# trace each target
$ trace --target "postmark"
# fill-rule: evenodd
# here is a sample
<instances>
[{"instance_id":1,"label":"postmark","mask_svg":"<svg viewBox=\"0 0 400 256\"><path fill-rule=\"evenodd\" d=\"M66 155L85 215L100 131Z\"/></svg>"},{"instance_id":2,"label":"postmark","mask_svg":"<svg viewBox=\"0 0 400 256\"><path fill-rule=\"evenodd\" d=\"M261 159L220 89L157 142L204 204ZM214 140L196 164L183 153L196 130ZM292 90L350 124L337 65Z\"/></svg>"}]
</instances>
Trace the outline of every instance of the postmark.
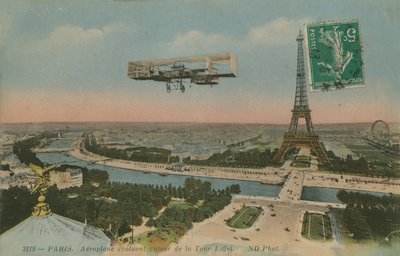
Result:
<instances>
[{"instance_id":1,"label":"postmark","mask_svg":"<svg viewBox=\"0 0 400 256\"><path fill-rule=\"evenodd\" d=\"M308 71L307 81L310 86L310 91L329 91L347 88L362 87L366 87L365 78L362 44L359 29L361 23L357 20L344 20L342 21L326 21L307 24L305 29L306 33L305 48L306 46L306 56Z\"/></svg>"}]
</instances>

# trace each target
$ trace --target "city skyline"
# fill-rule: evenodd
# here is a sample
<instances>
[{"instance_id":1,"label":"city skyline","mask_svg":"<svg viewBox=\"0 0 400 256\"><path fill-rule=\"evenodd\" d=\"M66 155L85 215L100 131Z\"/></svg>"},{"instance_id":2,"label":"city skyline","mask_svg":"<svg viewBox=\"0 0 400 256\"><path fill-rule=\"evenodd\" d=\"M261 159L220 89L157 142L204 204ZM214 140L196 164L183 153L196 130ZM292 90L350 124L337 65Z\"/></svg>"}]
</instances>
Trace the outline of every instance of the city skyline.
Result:
<instances>
[{"instance_id":1,"label":"city skyline","mask_svg":"<svg viewBox=\"0 0 400 256\"><path fill-rule=\"evenodd\" d=\"M332 92L308 93L314 123L339 123L370 122L380 119L390 122L399 122L399 116L400 78L396 70L396 63L400 56L398 48L400 36L396 31L400 21L396 14L400 4L393 0L378 5L371 1L335 1L304 2L290 1L273 2L255 1L249 3L225 1L211 2L191 1L187 2L163 1L104 1L99 5L74 1L51 3L47 1L1 1L0 17L0 123L58 122L146 122L245 123L288 124L293 106L296 78L296 36L303 23L315 20L360 18L367 88ZM215 88L194 85L183 94L177 91L167 95L164 83L131 80L126 76L128 61L220 53L233 52L239 59L239 78L222 80Z\"/></svg>"}]
</instances>

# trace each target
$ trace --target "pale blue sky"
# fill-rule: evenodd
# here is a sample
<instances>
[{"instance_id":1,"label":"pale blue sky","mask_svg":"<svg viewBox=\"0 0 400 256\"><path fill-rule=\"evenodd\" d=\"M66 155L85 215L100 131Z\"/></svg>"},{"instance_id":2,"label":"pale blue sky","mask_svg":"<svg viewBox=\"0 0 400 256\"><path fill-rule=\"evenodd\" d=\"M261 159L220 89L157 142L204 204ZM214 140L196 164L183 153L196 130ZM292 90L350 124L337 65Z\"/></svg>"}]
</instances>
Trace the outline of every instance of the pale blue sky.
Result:
<instances>
[{"instance_id":1,"label":"pale blue sky","mask_svg":"<svg viewBox=\"0 0 400 256\"><path fill-rule=\"evenodd\" d=\"M400 1L395 1L242 1L176 1L172 0L126 1L101 0L97 1L14 1L0 0L0 122L71 121L181 121L286 123L290 121L290 110L293 104L297 47L295 39L299 28L305 21L355 18L360 19L363 44L367 88L325 93L309 93L314 122L340 122L384 120L399 121L400 76L399 72L400 46ZM215 88L192 86L184 95L178 92L166 94L164 85L156 82L131 80L127 78L127 62L135 60L232 52L239 58L239 78L225 79Z\"/></svg>"}]
</instances>

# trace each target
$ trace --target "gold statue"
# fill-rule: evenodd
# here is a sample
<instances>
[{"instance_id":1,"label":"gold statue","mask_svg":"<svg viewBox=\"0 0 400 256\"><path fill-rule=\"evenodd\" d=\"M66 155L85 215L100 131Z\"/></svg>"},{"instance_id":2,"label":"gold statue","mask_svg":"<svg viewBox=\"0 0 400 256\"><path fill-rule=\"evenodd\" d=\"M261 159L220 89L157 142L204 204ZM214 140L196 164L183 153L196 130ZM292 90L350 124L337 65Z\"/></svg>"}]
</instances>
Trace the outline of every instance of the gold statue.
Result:
<instances>
[{"instance_id":1,"label":"gold statue","mask_svg":"<svg viewBox=\"0 0 400 256\"><path fill-rule=\"evenodd\" d=\"M50 171L56 168L58 166L56 165L52 165L48 167L44 168L41 167L31 163L30 162L29 167L35 172L36 176L35 186L31 192L31 193L40 192L41 195L44 195L49 187L50 187Z\"/></svg>"},{"instance_id":2,"label":"gold statue","mask_svg":"<svg viewBox=\"0 0 400 256\"><path fill-rule=\"evenodd\" d=\"M50 171L55 169L59 165L52 165L45 168L43 168L34 164L30 163L29 167L35 172L36 176L35 186L31 192L32 194L36 192L40 192L40 196L38 198L38 204L35 205L33 209L32 216L42 217L47 216L52 214L52 212L48 204L44 202L46 198L45 194L50 186Z\"/></svg>"}]
</instances>

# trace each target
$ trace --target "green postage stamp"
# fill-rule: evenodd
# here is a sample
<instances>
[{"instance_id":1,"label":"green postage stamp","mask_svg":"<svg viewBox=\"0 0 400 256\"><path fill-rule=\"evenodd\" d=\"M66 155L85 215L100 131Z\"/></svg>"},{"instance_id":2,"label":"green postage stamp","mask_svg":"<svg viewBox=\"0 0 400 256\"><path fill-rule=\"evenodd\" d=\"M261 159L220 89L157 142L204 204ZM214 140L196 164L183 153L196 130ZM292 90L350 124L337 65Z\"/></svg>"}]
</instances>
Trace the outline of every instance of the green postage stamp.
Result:
<instances>
[{"instance_id":1,"label":"green postage stamp","mask_svg":"<svg viewBox=\"0 0 400 256\"><path fill-rule=\"evenodd\" d=\"M306 25L306 54L308 69L308 83L311 87L311 91L327 91L346 88L363 87L365 86L363 54L359 28L359 20L347 20L343 21L317 22Z\"/></svg>"}]
</instances>

